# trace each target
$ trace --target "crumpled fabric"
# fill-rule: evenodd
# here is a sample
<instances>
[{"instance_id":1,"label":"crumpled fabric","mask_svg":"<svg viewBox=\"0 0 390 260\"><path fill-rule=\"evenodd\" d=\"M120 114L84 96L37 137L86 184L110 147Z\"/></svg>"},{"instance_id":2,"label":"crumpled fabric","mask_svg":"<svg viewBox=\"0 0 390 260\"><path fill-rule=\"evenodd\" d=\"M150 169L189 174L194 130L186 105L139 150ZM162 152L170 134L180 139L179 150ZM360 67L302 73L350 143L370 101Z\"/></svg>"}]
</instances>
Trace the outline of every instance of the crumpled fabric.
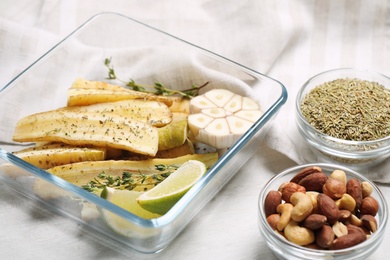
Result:
<instances>
[{"instance_id":1,"label":"crumpled fabric","mask_svg":"<svg viewBox=\"0 0 390 260\"><path fill-rule=\"evenodd\" d=\"M35 4L26 4L25 8L32 13L36 10L37 14L30 17L19 17L18 10L8 7L0 19L0 49L0 84L3 86L91 16L104 11L118 12L160 29L180 38L276 79L284 84L288 91L288 101L279 114L265 141L269 147L287 156L298 164L312 162L313 158L305 158L308 148L299 135L296 128L294 107L295 97L300 87L311 77L321 72L335 68L352 67L371 70L390 76L388 43L389 39L389 10L387 1L377 1L373 3L364 1L305 1L301 0L285 1L239 1L206 0L194 2L183 0L179 6L172 0L156 3L152 1L118 1L117 5L95 5L92 0L82 2L74 1L41 1ZM390 183L390 160L388 159L377 167L360 170L375 182Z\"/></svg>"}]
</instances>

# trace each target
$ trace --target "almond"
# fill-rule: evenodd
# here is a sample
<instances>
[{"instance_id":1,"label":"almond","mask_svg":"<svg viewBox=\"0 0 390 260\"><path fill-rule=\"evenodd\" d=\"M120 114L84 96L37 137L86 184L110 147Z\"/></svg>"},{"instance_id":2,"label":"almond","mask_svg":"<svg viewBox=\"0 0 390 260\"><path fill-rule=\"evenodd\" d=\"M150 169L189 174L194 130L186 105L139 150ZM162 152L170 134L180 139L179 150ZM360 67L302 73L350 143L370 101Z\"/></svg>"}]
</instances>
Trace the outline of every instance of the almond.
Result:
<instances>
[{"instance_id":1,"label":"almond","mask_svg":"<svg viewBox=\"0 0 390 260\"><path fill-rule=\"evenodd\" d=\"M332 225L337 221L338 221L340 214L339 210L334 200L325 194L321 193L320 195L319 193L317 200L319 212L327 217L327 220L330 225Z\"/></svg>"},{"instance_id":2,"label":"almond","mask_svg":"<svg viewBox=\"0 0 390 260\"><path fill-rule=\"evenodd\" d=\"M328 178L329 177L325 174L321 172L316 172L314 173L309 175L303 178L298 184L304 187L305 187L306 191L313 191L322 192L323 186L326 182Z\"/></svg>"},{"instance_id":3,"label":"almond","mask_svg":"<svg viewBox=\"0 0 390 260\"><path fill-rule=\"evenodd\" d=\"M363 197L361 184L357 179L353 178L349 179L346 185L346 192L355 199L356 205L356 209L360 209Z\"/></svg>"},{"instance_id":4,"label":"almond","mask_svg":"<svg viewBox=\"0 0 390 260\"><path fill-rule=\"evenodd\" d=\"M272 191L269 191L265 199L264 205L264 209L266 217L267 217L273 214L277 213L276 209L279 204L281 204L282 200L282 197L280 192L275 190L270 190Z\"/></svg>"},{"instance_id":5,"label":"almond","mask_svg":"<svg viewBox=\"0 0 390 260\"><path fill-rule=\"evenodd\" d=\"M314 231L315 230L322 228L322 226L326 224L327 220L326 216L319 214L311 214L303 221L302 226L303 226Z\"/></svg>"},{"instance_id":6,"label":"almond","mask_svg":"<svg viewBox=\"0 0 390 260\"><path fill-rule=\"evenodd\" d=\"M339 237L335 239L330 247L331 250L335 250L347 248L354 246L366 240L366 235L361 234L360 232L355 232L357 233L353 233Z\"/></svg>"},{"instance_id":7,"label":"almond","mask_svg":"<svg viewBox=\"0 0 390 260\"><path fill-rule=\"evenodd\" d=\"M312 173L322 172L322 169L319 167L315 166L311 166L304 169L297 173L290 181L298 184L302 179L309 175L314 174Z\"/></svg>"},{"instance_id":8,"label":"almond","mask_svg":"<svg viewBox=\"0 0 390 260\"><path fill-rule=\"evenodd\" d=\"M356 233L360 233L364 235L366 235L363 229L359 227L352 224L347 224L346 227L347 225L348 234Z\"/></svg>"}]
</instances>

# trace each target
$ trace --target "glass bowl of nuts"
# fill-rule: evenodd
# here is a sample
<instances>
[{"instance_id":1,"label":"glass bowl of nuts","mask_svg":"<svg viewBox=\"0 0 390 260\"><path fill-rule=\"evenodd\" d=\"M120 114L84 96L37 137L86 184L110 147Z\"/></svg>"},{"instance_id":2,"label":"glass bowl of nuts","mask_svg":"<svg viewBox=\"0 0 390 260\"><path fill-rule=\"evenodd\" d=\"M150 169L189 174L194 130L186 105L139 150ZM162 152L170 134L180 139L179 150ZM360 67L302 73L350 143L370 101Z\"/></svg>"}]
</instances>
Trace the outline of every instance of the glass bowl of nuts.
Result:
<instances>
[{"instance_id":1,"label":"glass bowl of nuts","mask_svg":"<svg viewBox=\"0 0 390 260\"><path fill-rule=\"evenodd\" d=\"M296 120L299 132L313 152L303 151L302 153L308 162L320 161L340 164L357 169L366 168L378 164L390 156L390 77L374 72L349 68L342 68L328 71L318 74L307 81L299 91L296 98Z\"/></svg>"},{"instance_id":2,"label":"glass bowl of nuts","mask_svg":"<svg viewBox=\"0 0 390 260\"><path fill-rule=\"evenodd\" d=\"M373 253L379 246L383 239L388 218L388 207L384 197L378 187L366 177L348 168L339 165L323 163L299 165L286 170L273 177L261 190L258 201L258 225L263 238L276 256L283 259L364 259Z\"/></svg>"}]
</instances>

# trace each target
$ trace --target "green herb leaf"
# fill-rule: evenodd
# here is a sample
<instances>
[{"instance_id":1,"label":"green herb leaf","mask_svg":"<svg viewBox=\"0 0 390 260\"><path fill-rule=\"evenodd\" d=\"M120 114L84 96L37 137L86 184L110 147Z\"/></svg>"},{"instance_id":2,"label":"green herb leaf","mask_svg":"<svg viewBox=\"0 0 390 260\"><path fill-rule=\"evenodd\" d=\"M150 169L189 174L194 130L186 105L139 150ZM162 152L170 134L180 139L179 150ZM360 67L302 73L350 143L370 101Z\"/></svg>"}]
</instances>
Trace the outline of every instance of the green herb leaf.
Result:
<instances>
[{"instance_id":1,"label":"green herb leaf","mask_svg":"<svg viewBox=\"0 0 390 260\"><path fill-rule=\"evenodd\" d=\"M111 58L105 58L104 63L108 70L108 75L106 79L117 80L123 83L127 87L132 90L141 92L152 93L158 95L168 96L177 95L190 99L198 95L199 94L199 90L209 84L209 82L204 83L203 85L199 86L192 85L190 89L182 90L184 91L174 90L166 87L161 83L155 81L154 86L148 86L142 85L135 83L135 81L131 79L127 82L122 80L118 78L115 72L114 68L111 64Z\"/></svg>"}]
</instances>

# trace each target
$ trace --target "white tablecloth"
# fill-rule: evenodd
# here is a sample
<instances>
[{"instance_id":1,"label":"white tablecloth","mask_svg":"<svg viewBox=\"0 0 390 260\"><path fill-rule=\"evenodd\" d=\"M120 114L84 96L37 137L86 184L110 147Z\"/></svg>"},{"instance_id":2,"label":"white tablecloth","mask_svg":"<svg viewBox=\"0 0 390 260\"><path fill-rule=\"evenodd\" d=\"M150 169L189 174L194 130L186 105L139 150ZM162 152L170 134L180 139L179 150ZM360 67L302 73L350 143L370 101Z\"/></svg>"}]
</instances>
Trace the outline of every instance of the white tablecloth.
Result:
<instances>
[{"instance_id":1,"label":"white tablecloth","mask_svg":"<svg viewBox=\"0 0 390 260\"><path fill-rule=\"evenodd\" d=\"M325 70L343 67L356 67L373 70L390 76L389 60L390 10L388 1L345 0L341 1L273 0L260 1L250 0L235 1L231 0L177 0L155 1L116 0L104 1L86 0L82 1L72 0L1 0L0 5L0 88L48 50L52 46L90 17L102 11L112 11L121 13L163 30L279 80L286 86L289 92L289 99L276 120L277 126L250 161L196 217L168 248L157 255L143 256L133 253L123 254L106 246L84 232L82 227L71 220L36 207L24 198L0 183L0 259L130 259L134 258L185 259L273 259L273 254L266 245L257 228L257 197L262 186L275 174L302 161L299 153L301 144L296 142L293 110L295 96L300 86L310 77ZM388 259L390 255L386 245L390 238L389 229L381 246L370 259ZM390 176L389 159L377 174L369 175L378 181L389 182ZM380 184L386 199L390 201L390 186Z\"/></svg>"}]
</instances>

